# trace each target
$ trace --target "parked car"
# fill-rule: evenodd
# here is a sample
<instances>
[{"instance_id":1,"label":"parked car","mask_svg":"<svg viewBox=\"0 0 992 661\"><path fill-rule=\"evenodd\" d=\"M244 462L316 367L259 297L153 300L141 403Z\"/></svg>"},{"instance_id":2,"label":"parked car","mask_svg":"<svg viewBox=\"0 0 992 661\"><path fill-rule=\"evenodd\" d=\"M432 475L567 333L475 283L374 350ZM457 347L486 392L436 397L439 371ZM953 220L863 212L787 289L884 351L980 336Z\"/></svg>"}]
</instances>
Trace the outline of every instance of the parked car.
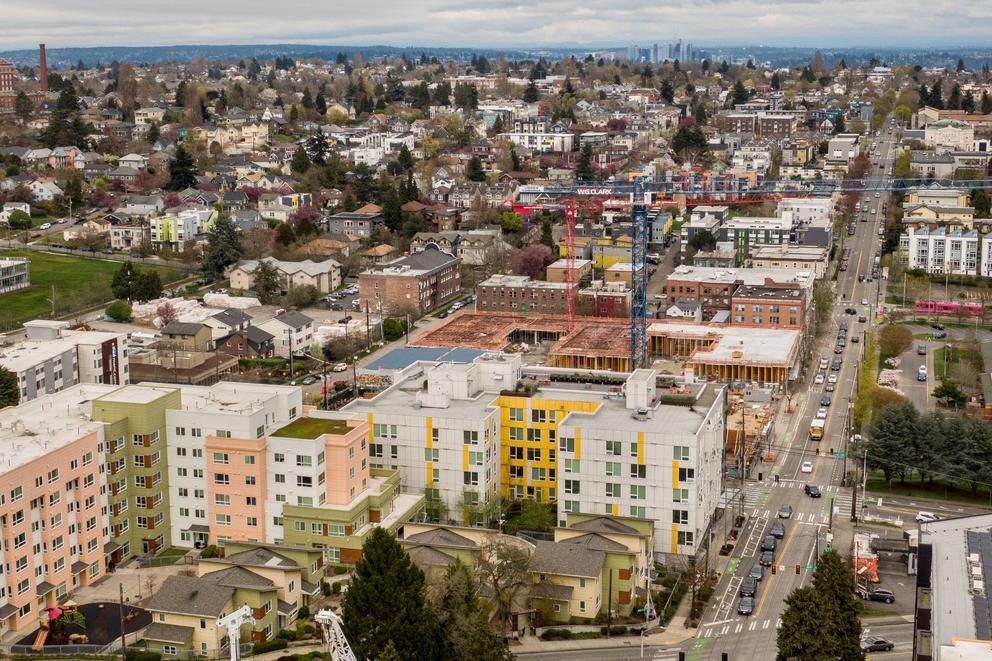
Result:
<instances>
[{"instance_id":1,"label":"parked car","mask_svg":"<svg viewBox=\"0 0 992 661\"><path fill-rule=\"evenodd\" d=\"M856 344L861 342L860 341L860 336L856 334L852 336L851 341L851 342Z\"/></svg>"},{"instance_id":2,"label":"parked car","mask_svg":"<svg viewBox=\"0 0 992 661\"><path fill-rule=\"evenodd\" d=\"M754 608L754 597L742 597L739 603L737 611L739 615L749 616L753 614Z\"/></svg>"},{"instance_id":3,"label":"parked car","mask_svg":"<svg viewBox=\"0 0 992 661\"><path fill-rule=\"evenodd\" d=\"M779 521L775 521L772 525L770 531L770 535L778 539L783 539L785 535L785 528L784 524Z\"/></svg>"},{"instance_id":4,"label":"parked car","mask_svg":"<svg viewBox=\"0 0 992 661\"><path fill-rule=\"evenodd\" d=\"M343 372L347 371L348 367L347 363L338 363L333 366L332 371L335 372Z\"/></svg>"},{"instance_id":5,"label":"parked car","mask_svg":"<svg viewBox=\"0 0 992 661\"><path fill-rule=\"evenodd\" d=\"M345 316L338 320L338 323L345 324L350 323L348 322L352 321L352 316L348 315Z\"/></svg>"},{"instance_id":6,"label":"parked car","mask_svg":"<svg viewBox=\"0 0 992 661\"><path fill-rule=\"evenodd\" d=\"M933 512L923 511L919 511L915 518L916 522L919 523L939 521L940 517Z\"/></svg>"},{"instance_id":7,"label":"parked car","mask_svg":"<svg viewBox=\"0 0 992 661\"><path fill-rule=\"evenodd\" d=\"M812 498L818 498L822 497L822 493L817 485L809 484L804 485L804 493Z\"/></svg>"},{"instance_id":8,"label":"parked car","mask_svg":"<svg viewBox=\"0 0 992 661\"><path fill-rule=\"evenodd\" d=\"M941 323L933 323L932 325L931 323L931 328L942 331L945 330L945 326Z\"/></svg>"},{"instance_id":9,"label":"parked car","mask_svg":"<svg viewBox=\"0 0 992 661\"><path fill-rule=\"evenodd\" d=\"M40 224L39 229L43 231L49 229L53 226L52 225L51 223L45 223L41 225Z\"/></svg>"},{"instance_id":10,"label":"parked car","mask_svg":"<svg viewBox=\"0 0 992 661\"><path fill-rule=\"evenodd\" d=\"M894 649L894 643L884 638L873 636L868 636L861 639L861 650L865 653L876 651L890 651Z\"/></svg>"},{"instance_id":11,"label":"parked car","mask_svg":"<svg viewBox=\"0 0 992 661\"><path fill-rule=\"evenodd\" d=\"M866 323L867 319L868 318L864 315L860 315L858 318L858 322L861 323Z\"/></svg>"},{"instance_id":12,"label":"parked car","mask_svg":"<svg viewBox=\"0 0 992 661\"><path fill-rule=\"evenodd\" d=\"M755 596L757 588L757 581L748 575L742 582L739 591L739 595L743 597L751 597Z\"/></svg>"},{"instance_id":13,"label":"parked car","mask_svg":"<svg viewBox=\"0 0 992 661\"><path fill-rule=\"evenodd\" d=\"M792 517L793 511L793 507L788 504L783 504L779 509L777 514L778 518L787 519Z\"/></svg>"},{"instance_id":14,"label":"parked car","mask_svg":"<svg viewBox=\"0 0 992 661\"><path fill-rule=\"evenodd\" d=\"M813 465L811 461L804 461L801 465L801 473L813 473Z\"/></svg>"},{"instance_id":15,"label":"parked car","mask_svg":"<svg viewBox=\"0 0 992 661\"><path fill-rule=\"evenodd\" d=\"M748 576L758 581L762 581L764 576L764 567L760 564L753 564L749 572Z\"/></svg>"},{"instance_id":16,"label":"parked car","mask_svg":"<svg viewBox=\"0 0 992 661\"><path fill-rule=\"evenodd\" d=\"M312 376L307 376L302 380L302 384L305 385L311 385L317 382L316 378Z\"/></svg>"},{"instance_id":17,"label":"parked car","mask_svg":"<svg viewBox=\"0 0 992 661\"><path fill-rule=\"evenodd\" d=\"M767 552L762 552L759 558L759 565L766 567L770 567L774 562L774 553L769 551L765 551Z\"/></svg>"},{"instance_id":18,"label":"parked car","mask_svg":"<svg viewBox=\"0 0 992 661\"><path fill-rule=\"evenodd\" d=\"M844 347L838 344L835 348L834 351L834 355L838 355L843 353Z\"/></svg>"},{"instance_id":19,"label":"parked car","mask_svg":"<svg viewBox=\"0 0 992 661\"><path fill-rule=\"evenodd\" d=\"M934 339L944 339L947 337L947 333L944 331L938 331L933 334Z\"/></svg>"},{"instance_id":20,"label":"parked car","mask_svg":"<svg viewBox=\"0 0 992 661\"><path fill-rule=\"evenodd\" d=\"M890 604L895 601L894 593L890 590L882 588L878 588L868 592L866 597L862 595L862 598L871 601L884 602L882 603Z\"/></svg>"}]
</instances>

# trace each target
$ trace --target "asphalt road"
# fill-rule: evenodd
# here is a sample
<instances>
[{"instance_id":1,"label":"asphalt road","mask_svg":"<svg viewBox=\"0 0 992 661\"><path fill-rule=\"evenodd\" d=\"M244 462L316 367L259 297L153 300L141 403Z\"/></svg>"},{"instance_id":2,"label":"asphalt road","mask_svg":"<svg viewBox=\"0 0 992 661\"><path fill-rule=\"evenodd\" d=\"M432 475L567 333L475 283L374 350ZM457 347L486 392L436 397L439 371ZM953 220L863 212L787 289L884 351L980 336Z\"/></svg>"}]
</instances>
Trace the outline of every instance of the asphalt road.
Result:
<instances>
[{"instance_id":1,"label":"asphalt road","mask_svg":"<svg viewBox=\"0 0 992 661\"><path fill-rule=\"evenodd\" d=\"M614 661L639 661L643 659L647 661L678 661L678 649L645 646L643 658L641 655L638 639L633 637L617 639L622 642L618 647L608 648L580 649L572 649L556 651L523 653L514 653L515 658L522 659L532 659L536 661L580 661L584 660L593 661L605 660Z\"/></svg>"},{"instance_id":2,"label":"asphalt road","mask_svg":"<svg viewBox=\"0 0 992 661\"><path fill-rule=\"evenodd\" d=\"M884 198L865 193L861 203L875 210L866 223L858 220L854 237L843 236L844 244L851 249L848 270L840 272L834 287L838 298L831 327L822 332L815 343L814 361L821 355L832 362L838 327L842 321L848 323L847 346L840 355L843 360L831 401L826 411L826 433L819 443L808 440L808 429L819 409L825 386L813 383L817 365L810 370L808 386L792 397L796 410L780 428L773 446L774 462L755 469L769 478L762 481L750 480L745 484L744 510L749 517L731 557L731 561L703 618L695 639L682 647L691 661L706 659L719 661L723 652L733 660L763 660L775 658L777 633L785 599L793 590L812 580L812 565L828 540L828 530L832 532L833 544L846 553L851 541L852 488L841 486L844 473L855 468L844 456L830 456L846 452L849 407L861 360L864 332L868 325L875 323L880 281L867 282L880 240L877 231L883 216L881 208ZM779 541L775 555L776 575L767 570L757 593L752 616L737 614L739 584L759 558L762 539L776 519L785 523L786 535ZM879 175L878 162L891 166L890 143L879 140L879 157L872 157L872 176ZM824 496L816 500L805 495L803 486L808 483L819 485ZM878 655L885 659L906 649L912 632L910 626L908 639L898 639L895 653ZM777 518L779 507L788 504L794 509L790 519ZM812 463L812 473L802 473L802 462ZM855 307L858 314L853 316L845 313L845 308ZM860 343L849 342L856 333L862 337ZM858 315L866 315L867 323L858 322ZM859 282L858 273L865 273L865 281Z\"/></svg>"}]
</instances>

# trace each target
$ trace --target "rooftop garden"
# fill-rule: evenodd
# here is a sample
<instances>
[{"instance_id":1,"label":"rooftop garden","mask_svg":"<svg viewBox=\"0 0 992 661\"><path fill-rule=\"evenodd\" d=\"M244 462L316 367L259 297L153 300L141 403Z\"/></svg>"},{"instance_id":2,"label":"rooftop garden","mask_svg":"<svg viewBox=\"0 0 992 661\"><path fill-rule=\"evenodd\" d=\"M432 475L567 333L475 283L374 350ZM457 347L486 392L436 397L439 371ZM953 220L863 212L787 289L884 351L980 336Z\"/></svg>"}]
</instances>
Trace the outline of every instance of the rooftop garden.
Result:
<instances>
[{"instance_id":1,"label":"rooftop garden","mask_svg":"<svg viewBox=\"0 0 992 661\"><path fill-rule=\"evenodd\" d=\"M343 435L349 432L350 428L345 420L305 417L301 417L275 431L271 436L309 439L313 439L324 434Z\"/></svg>"}]
</instances>

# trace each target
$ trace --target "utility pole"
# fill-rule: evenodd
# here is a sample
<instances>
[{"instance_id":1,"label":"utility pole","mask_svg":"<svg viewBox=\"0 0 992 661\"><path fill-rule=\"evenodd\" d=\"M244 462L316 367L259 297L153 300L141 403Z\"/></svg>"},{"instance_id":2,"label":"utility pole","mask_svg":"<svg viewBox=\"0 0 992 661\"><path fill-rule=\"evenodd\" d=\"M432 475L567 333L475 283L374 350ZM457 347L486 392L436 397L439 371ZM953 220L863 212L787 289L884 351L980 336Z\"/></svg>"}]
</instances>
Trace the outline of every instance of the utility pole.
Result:
<instances>
[{"instance_id":1,"label":"utility pole","mask_svg":"<svg viewBox=\"0 0 992 661\"><path fill-rule=\"evenodd\" d=\"M367 346L367 350L371 350L371 339L370 318L370 314L368 300L366 300L365 310L366 316L366 324Z\"/></svg>"},{"instance_id":2,"label":"utility pole","mask_svg":"<svg viewBox=\"0 0 992 661\"><path fill-rule=\"evenodd\" d=\"M328 410L328 393L327 370L327 363L326 359L322 361L323 370L322 371L322 385L321 389L323 394L323 410Z\"/></svg>"},{"instance_id":3,"label":"utility pole","mask_svg":"<svg viewBox=\"0 0 992 661\"><path fill-rule=\"evenodd\" d=\"M121 623L121 657L122 661L126 660L126 632L124 617L124 599L123 584L122 581L119 585L119 615Z\"/></svg>"},{"instance_id":4,"label":"utility pole","mask_svg":"<svg viewBox=\"0 0 992 661\"><path fill-rule=\"evenodd\" d=\"M406 325L405 330L406 342L405 340L406 345L409 345L409 340L410 320L410 316L409 311L406 315ZM976 330L977 328L977 319L976 321ZM977 331L976 334L977 337Z\"/></svg>"},{"instance_id":5,"label":"utility pole","mask_svg":"<svg viewBox=\"0 0 992 661\"><path fill-rule=\"evenodd\" d=\"M291 326L288 328L289 344L289 351L290 373L289 377L291 382L294 380L294 358L293 335L293 329Z\"/></svg>"}]
</instances>

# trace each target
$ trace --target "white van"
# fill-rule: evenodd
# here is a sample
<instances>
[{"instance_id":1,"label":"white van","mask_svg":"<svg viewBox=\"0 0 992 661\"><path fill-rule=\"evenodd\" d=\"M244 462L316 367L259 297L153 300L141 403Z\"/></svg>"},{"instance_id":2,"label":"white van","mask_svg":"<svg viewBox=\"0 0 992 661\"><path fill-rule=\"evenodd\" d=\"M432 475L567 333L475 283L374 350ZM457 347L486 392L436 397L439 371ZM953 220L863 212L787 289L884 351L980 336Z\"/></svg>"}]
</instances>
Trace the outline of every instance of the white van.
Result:
<instances>
[{"instance_id":1,"label":"white van","mask_svg":"<svg viewBox=\"0 0 992 661\"><path fill-rule=\"evenodd\" d=\"M925 382L927 379L927 369L926 365L921 365L918 371L917 380L920 382Z\"/></svg>"}]
</instances>

